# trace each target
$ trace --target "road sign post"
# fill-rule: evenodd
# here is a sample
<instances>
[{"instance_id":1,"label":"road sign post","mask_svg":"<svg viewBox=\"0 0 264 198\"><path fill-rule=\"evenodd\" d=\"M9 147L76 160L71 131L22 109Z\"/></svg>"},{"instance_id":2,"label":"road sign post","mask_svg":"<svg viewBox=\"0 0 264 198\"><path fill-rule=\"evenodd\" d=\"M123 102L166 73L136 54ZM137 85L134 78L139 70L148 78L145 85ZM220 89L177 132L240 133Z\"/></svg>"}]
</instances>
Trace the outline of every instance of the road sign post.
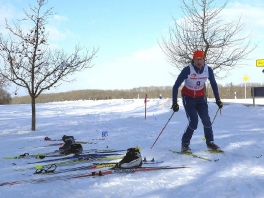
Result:
<instances>
[{"instance_id":1,"label":"road sign post","mask_svg":"<svg viewBox=\"0 0 264 198\"><path fill-rule=\"evenodd\" d=\"M250 78L246 75L244 75L243 80L245 83L245 100L246 98L246 84L249 79Z\"/></svg>"}]
</instances>

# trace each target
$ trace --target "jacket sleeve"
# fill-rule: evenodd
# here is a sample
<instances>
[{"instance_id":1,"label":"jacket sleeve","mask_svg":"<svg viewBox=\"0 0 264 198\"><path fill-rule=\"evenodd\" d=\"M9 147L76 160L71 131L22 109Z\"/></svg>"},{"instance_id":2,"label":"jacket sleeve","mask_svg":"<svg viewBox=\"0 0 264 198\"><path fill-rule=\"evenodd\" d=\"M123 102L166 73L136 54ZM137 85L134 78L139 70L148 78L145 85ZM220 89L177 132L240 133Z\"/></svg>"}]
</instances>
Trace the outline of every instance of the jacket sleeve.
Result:
<instances>
[{"instance_id":1,"label":"jacket sleeve","mask_svg":"<svg viewBox=\"0 0 264 198\"><path fill-rule=\"evenodd\" d=\"M209 76L209 80L214 94L216 100L220 99L218 88L218 85L217 85L213 71L211 67L208 67Z\"/></svg>"},{"instance_id":2,"label":"jacket sleeve","mask_svg":"<svg viewBox=\"0 0 264 198\"><path fill-rule=\"evenodd\" d=\"M183 69L177 78L174 85L172 89L172 99L173 103L177 103L178 94L178 90L181 85L183 82L188 76L190 73L190 69L188 65L187 67L183 68Z\"/></svg>"}]
</instances>

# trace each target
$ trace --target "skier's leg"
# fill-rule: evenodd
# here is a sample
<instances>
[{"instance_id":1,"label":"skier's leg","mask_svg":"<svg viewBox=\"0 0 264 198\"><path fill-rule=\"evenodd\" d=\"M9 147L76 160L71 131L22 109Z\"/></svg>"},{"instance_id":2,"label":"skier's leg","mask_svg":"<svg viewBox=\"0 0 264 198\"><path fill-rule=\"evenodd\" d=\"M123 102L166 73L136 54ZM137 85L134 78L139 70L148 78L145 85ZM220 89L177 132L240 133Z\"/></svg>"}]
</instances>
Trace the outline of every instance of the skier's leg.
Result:
<instances>
[{"instance_id":1,"label":"skier's leg","mask_svg":"<svg viewBox=\"0 0 264 198\"><path fill-rule=\"evenodd\" d=\"M192 98L184 95L182 97L183 106L184 106L187 118L189 121L188 125L182 137L182 144L186 144L184 143L190 144L190 141L192 137L194 130L197 129L198 121L198 117L196 109L196 104L195 99Z\"/></svg>"},{"instance_id":2,"label":"skier's leg","mask_svg":"<svg viewBox=\"0 0 264 198\"><path fill-rule=\"evenodd\" d=\"M197 111L202 121L204 129L204 134L206 139L206 143L210 143L210 142L214 141L214 139L212 127L211 121L209 115L207 101L206 103L204 96L197 101Z\"/></svg>"}]
</instances>

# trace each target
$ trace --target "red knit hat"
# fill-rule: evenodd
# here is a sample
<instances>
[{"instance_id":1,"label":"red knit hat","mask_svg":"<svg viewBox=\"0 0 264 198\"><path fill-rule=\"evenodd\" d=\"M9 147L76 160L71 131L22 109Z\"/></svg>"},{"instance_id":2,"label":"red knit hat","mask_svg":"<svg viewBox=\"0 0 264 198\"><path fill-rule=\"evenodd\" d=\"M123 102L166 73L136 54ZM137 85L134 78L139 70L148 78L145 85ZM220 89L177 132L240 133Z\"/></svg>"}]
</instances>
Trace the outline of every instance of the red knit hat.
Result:
<instances>
[{"instance_id":1,"label":"red knit hat","mask_svg":"<svg viewBox=\"0 0 264 198\"><path fill-rule=\"evenodd\" d=\"M204 58L204 54L203 51L197 50L196 50L193 55L193 59L200 57Z\"/></svg>"}]
</instances>

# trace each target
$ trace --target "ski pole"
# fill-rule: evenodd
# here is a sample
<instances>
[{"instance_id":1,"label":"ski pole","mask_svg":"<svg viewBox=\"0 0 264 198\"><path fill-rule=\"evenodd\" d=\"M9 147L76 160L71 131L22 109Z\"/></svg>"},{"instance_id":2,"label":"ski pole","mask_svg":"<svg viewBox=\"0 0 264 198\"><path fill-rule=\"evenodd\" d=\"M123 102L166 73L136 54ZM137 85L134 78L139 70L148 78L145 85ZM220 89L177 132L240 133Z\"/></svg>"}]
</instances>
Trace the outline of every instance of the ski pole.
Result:
<instances>
[{"instance_id":1,"label":"ski pole","mask_svg":"<svg viewBox=\"0 0 264 198\"><path fill-rule=\"evenodd\" d=\"M212 126L215 119L217 115L219 110L220 110L220 114L221 113L221 109L219 107L211 123L211 127ZM204 141L207 139L204 137L201 139Z\"/></svg>"},{"instance_id":2,"label":"ski pole","mask_svg":"<svg viewBox=\"0 0 264 198\"><path fill-rule=\"evenodd\" d=\"M163 131L166 127L170 120L174 114L176 112L173 112L171 116L165 125L160 133L151 147L151 149L152 149L154 145L157 141Z\"/></svg>"},{"instance_id":3,"label":"ski pole","mask_svg":"<svg viewBox=\"0 0 264 198\"><path fill-rule=\"evenodd\" d=\"M215 119L219 110L221 109L219 107L215 115L211 124L211 126L212 126Z\"/></svg>"}]
</instances>

